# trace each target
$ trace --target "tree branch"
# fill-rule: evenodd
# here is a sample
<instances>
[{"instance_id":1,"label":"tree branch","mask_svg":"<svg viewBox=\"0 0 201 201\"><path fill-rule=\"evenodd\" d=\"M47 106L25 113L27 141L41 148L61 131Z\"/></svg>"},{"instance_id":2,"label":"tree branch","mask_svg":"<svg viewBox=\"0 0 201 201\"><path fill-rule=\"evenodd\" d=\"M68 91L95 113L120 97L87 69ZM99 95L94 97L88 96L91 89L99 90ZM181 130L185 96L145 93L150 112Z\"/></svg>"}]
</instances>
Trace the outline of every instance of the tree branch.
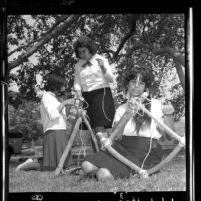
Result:
<instances>
[{"instance_id":1,"label":"tree branch","mask_svg":"<svg viewBox=\"0 0 201 201\"><path fill-rule=\"evenodd\" d=\"M30 43L24 44L22 45L17 48L9 53L8 56L8 57L17 51L19 51L24 48L26 48L31 45L41 40L39 37L38 39L28 42ZM47 34L54 30L56 26L57 26L68 18L69 15L64 15L58 19L52 27L48 30L46 34ZM39 21L37 20L35 23L36 23ZM34 25L33 28L35 25L34 23Z\"/></svg>"},{"instance_id":2,"label":"tree branch","mask_svg":"<svg viewBox=\"0 0 201 201\"><path fill-rule=\"evenodd\" d=\"M24 44L22 45L12 51L8 54L8 57L12 55L14 53L21 50L22 49L27 47L34 43L39 41L41 39L37 39L35 40L28 42L30 43Z\"/></svg>"},{"instance_id":3,"label":"tree branch","mask_svg":"<svg viewBox=\"0 0 201 201\"><path fill-rule=\"evenodd\" d=\"M106 50L106 49L105 50L102 50L99 52L99 54L106 53L110 58L112 60L114 58L114 54L116 53L113 50ZM111 56L111 54L113 55ZM113 57L112 57L113 56Z\"/></svg>"},{"instance_id":4,"label":"tree branch","mask_svg":"<svg viewBox=\"0 0 201 201\"><path fill-rule=\"evenodd\" d=\"M149 50L153 52L153 54L158 55L164 55L168 56L167 55L171 57L176 62L174 63L179 63L181 65L185 67L185 59L183 55L181 55L183 54L177 51L172 48L168 47L156 49L149 45L150 44L139 43L137 44L136 44L129 50L127 54L118 55L121 57L122 56L126 56L128 57L132 55L133 51L144 48L147 49L151 49Z\"/></svg>"},{"instance_id":5,"label":"tree branch","mask_svg":"<svg viewBox=\"0 0 201 201\"><path fill-rule=\"evenodd\" d=\"M9 70L10 70L21 64L22 62L26 61L26 59L34 53L46 43L50 41L53 37L57 37L61 32L73 22L79 18L81 16L79 15L71 15L60 25L51 32L44 35L39 42L32 47L23 54L19 56L18 57L17 59L9 64Z\"/></svg>"},{"instance_id":6,"label":"tree branch","mask_svg":"<svg viewBox=\"0 0 201 201\"><path fill-rule=\"evenodd\" d=\"M154 49L152 50L155 55L167 54L171 57L172 57L176 64L177 63L178 63L185 67L185 59L183 55L181 55L183 54L177 51L172 48L168 47L164 47L166 48Z\"/></svg>"},{"instance_id":7,"label":"tree branch","mask_svg":"<svg viewBox=\"0 0 201 201\"><path fill-rule=\"evenodd\" d=\"M185 75L181 65L179 63L175 62L176 71L177 71L181 84L182 87L184 92L185 92Z\"/></svg>"},{"instance_id":8,"label":"tree branch","mask_svg":"<svg viewBox=\"0 0 201 201\"><path fill-rule=\"evenodd\" d=\"M114 55L114 59L116 59L119 53L123 47L124 45L131 36L135 33L136 27L136 23L140 16L139 14L131 14L133 15L129 15L127 20L130 28L130 31L128 33L123 39Z\"/></svg>"},{"instance_id":9,"label":"tree branch","mask_svg":"<svg viewBox=\"0 0 201 201\"><path fill-rule=\"evenodd\" d=\"M182 86L185 91L185 76L183 71L182 66L185 67L185 59L183 55L179 52L175 50L174 49L169 47L157 49L155 49L149 45L148 44L138 43L139 44L135 44L126 54L119 55L119 57L123 57L122 56L126 57L130 57L133 53L135 50L144 48L149 49L156 55L167 55L174 59L176 69Z\"/></svg>"}]
</instances>

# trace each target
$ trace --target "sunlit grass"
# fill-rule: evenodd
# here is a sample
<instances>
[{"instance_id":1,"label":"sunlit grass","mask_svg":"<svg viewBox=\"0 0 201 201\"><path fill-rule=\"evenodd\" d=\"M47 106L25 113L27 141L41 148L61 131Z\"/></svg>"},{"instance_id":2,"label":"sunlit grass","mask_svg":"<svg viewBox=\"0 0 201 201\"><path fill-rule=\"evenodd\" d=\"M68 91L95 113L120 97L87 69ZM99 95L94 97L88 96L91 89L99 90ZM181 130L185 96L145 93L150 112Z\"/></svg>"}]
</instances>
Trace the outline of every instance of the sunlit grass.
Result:
<instances>
[{"instance_id":1,"label":"sunlit grass","mask_svg":"<svg viewBox=\"0 0 201 201\"><path fill-rule=\"evenodd\" d=\"M106 183L98 181L94 178L87 177L82 174L78 175L70 175L66 173L55 178L54 176L54 172L26 171L15 172L16 163L10 164L9 173L9 192L112 192L125 191L129 192L152 191L186 191L186 178L185 157L177 157L168 164L158 173L151 176L146 179L139 177L139 175L134 176L127 179L119 179Z\"/></svg>"}]
</instances>

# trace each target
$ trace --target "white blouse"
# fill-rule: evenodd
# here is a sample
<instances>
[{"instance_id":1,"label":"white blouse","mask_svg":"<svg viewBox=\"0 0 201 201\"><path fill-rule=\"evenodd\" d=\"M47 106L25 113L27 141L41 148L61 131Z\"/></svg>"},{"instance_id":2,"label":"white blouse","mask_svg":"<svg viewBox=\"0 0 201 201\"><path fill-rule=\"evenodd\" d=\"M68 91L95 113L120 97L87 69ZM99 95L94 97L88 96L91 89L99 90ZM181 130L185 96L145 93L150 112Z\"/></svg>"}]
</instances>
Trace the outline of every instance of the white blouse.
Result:
<instances>
[{"instance_id":1,"label":"white blouse","mask_svg":"<svg viewBox=\"0 0 201 201\"><path fill-rule=\"evenodd\" d=\"M59 102L54 93L47 91L49 92L44 92L41 101L40 110L42 125L43 123L43 131L45 132L48 130L66 130L66 126L65 119L66 115L65 114L65 108L63 109L61 113L59 113L58 109L57 109L61 103Z\"/></svg>"},{"instance_id":2,"label":"white blouse","mask_svg":"<svg viewBox=\"0 0 201 201\"><path fill-rule=\"evenodd\" d=\"M86 63L86 61L82 60L81 60L76 64L74 69L75 71L74 88L75 90L90 91L105 87L109 87L110 86L109 83L113 83L114 81L114 76L113 74L110 66L107 59L97 54L95 54L90 60L91 66L82 67L82 65ZM104 75L101 70L101 69L98 64L98 61L95 59L102 59L104 63L104 65L106 69L106 73Z\"/></svg>"},{"instance_id":3,"label":"white blouse","mask_svg":"<svg viewBox=\"0 0 201 201\"><path fill-rule=\"evenodd\" d=\"M152 137L156 139L158 139L162 136L161 135L157 129L157 122L153 119L152 118L150 127L145 127L142 129L140 129L138 136L148 137ZM162 108L161 110L162 105L159 101L155 99L151 99L151 113L158 119L163 121L163 117ZM131 118L126 125L123 132L123 135L128 136L137 136L137 134L135 130L135 124ZM126 111L127 103L126 103L122 105L121 105L116 109L115 116L113 121L113 125L114 124L119 121L125 112Z\"/></svg>"}]
</instances>

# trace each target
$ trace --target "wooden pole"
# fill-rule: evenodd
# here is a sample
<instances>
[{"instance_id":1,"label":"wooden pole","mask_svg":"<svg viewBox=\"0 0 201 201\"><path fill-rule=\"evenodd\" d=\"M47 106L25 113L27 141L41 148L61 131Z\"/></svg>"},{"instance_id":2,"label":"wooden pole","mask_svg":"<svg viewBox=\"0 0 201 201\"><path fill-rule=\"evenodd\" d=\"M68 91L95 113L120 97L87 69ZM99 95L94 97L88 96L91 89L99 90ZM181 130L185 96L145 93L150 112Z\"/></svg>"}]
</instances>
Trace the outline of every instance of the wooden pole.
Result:
<instances>
[{"instance_id":1,"label":"wooden pole","mask_svg":"<svg viewBox=\"0 0 201 201\"><path fill-rule=\"evenodd\" d=\"M140 173L141 169L141 168L136 165L120 154L113 148L111 146L110 139L106 138L103 134L104 133L99 132L98 134L97 132L98 137L99 137L102 144L108 151L110 153L116 158L122 162L123 163L130 167L132 169L133 169L139 173Z\"/></svg>"},{"instance_id":2,"label":"wooden pole","mask_svg":"<svg viewBox=\"0 0 201 201\"><path fill-rule=\"evenodd\" d=\"M120 120L116 126L115 129L111 134L109 138L111 142L113 141L115 137L119 134L120 131L124 129L125 126L129 120L132 116L132 113L128 112L125 112L123 116L122 116Z\"/></svg>"},{"instance_id":3,"label":"wooden pole","mask_svg":"<svg viewBox=\"0 0 201 201\"><path fill-rule=\"evenodd\" d=\"M141 104L134 100L134 104L137 104L139 107L141 109L149 116L156 121L159 125L163 127L168 134L179 141L179 142L183 142L182 139L182 137L181 137L175 132L166 125L161 121L159 120L150 112L143 106Z\"/></svg>"},{"instance_id":4,"label":"wooden pole","mask_svg":"<svg viewBox=\"0 0 201 201\"><path fill-rule=\"evenodd\" d=\"M147 174L149 175L155 172L160 169L163 165L167 163L180 151L183 146L183 145L179 143L175 149L162 161L154 167L148 170L147 169Z\"/></svg>"},{"instance_id":5,"label":"wooden pole","mask_svg":"<svg viewBox=\"0 0 201 201\"><path fill-rule=\"evenodd\" d=\"M155 172L160 169L163 165L169 162L180 150L183 146L180 142L175 149L162 161L154 167L148 170L144 170L140 168L140 167L136 165L120 154L113 148L112 147L109 139L104 137L103 133L99 132L98 135L102 144L107 150L110 154L119 160L126 165L140 174L144 177L146 178L149 175Z\"/></svg>"},{"instance_id":6,"label":"wooden pole","mask_svg":"<svg viewBox=\"0 0 201 201\"><path fill-rule=\"evenodd\" d=\"M96 151L97 153L99 150L99 146L98 148L97 140L92 129L91 128L91 127L82 110L80 111L80 115L84 121L90 133L92 139L94 143Z\"/></svg>"},{"instance_id":7,"label":"wooden pole","mask_svg":"<svg viewBox=\"0 0 201 201\"><path fill-rule=\"evenodd\" d=\"M79 127L82 121L82 119L83 118L79 117L76 122L75 126L71 135L68 143L61 157L58 165L55 171L55 176L58 176L60 173L63 167L63 165L65 161L65 159L66 159L71 148L73 143L78 130L79 130Z\"/></svg>"}]
</instances>

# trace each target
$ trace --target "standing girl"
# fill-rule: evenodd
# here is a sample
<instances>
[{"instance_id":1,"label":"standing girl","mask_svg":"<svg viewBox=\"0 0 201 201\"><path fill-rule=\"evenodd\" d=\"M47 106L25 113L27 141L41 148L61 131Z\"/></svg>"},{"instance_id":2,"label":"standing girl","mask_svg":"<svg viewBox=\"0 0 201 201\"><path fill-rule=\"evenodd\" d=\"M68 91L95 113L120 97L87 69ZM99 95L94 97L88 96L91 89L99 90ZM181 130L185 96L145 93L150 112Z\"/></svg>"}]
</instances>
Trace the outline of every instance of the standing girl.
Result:
<instances>
[{"instance_id":1,"label":"standing girl","mask_svg":"<svg viewBox=\"0 0 201 201\"><path fill-rule=\"evenodd\" d=\"M115 110L111 89L109 84L115 82L114 77L107 59L97 54L97 49L95 43L90 38L86 37L81 37L76 41L74 45L74 49L76 56L79 60L75 67L75 71L74 88L76 93L78 97L83 97L85 101L83 106L86 107L87 115L91 126L95 133L103 131L107 128L111 128L114 116ZM83 129L87 129L84 126ZM94 146L93 142L92 144L93 148Z\"/></svg>"}]
</instances>

